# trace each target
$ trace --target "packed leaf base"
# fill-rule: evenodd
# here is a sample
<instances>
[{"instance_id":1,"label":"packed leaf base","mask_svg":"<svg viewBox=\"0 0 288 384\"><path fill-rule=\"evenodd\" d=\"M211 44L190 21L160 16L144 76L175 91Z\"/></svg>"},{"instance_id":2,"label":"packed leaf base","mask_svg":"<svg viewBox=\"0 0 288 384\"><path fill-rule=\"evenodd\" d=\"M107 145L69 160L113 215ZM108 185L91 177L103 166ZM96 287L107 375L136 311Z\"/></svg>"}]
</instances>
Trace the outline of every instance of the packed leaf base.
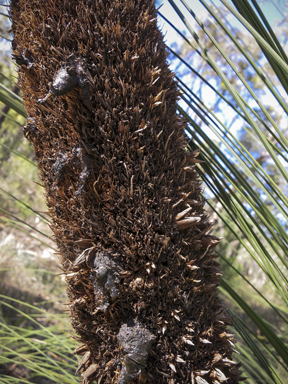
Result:
<instances>
[{"instance_id":1,"label":"packed leaf base","mask_svg":"<svg viewBox=\"0 0 288 384\"><path fill-rule=\"evenodd\" d=\"M157 28L154 2L142 0L45 0L13 0L11 6L14 57L19 69L20 84L28 117L24 135L33 145L44 187L54 237L62 257L62 268L66 276L72 324L81 345L74 351L81 359L78 367L83 383L103 383L230 384L239 382L239 367L231 360L233 335L225 333L229 322L217 294L220 273L212 249L220 239L209 234L212 224L205 213L200 181L195 166L199 150L189 154L185 150L184 120L176 114L177 86L166 61L167 55L161 33Z\"/></svg>"}]
</instances>

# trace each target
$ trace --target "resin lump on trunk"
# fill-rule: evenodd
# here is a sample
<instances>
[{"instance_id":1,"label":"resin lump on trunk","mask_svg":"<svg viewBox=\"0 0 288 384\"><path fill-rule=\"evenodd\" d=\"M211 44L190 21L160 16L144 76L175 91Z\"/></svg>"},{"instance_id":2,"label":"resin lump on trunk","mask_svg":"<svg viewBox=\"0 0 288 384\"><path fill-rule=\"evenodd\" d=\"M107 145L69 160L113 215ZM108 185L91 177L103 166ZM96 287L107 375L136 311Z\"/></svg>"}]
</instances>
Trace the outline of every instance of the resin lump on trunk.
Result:
<instances>
[{"instance_id":1,"label":"resin lump on trunk","mask_svg":"<svg viewBox=\"0 0 288 384\"><path fill-rule=\"evenodd\" d=\"M147 364L148 355L150 351L152 345L156 340L155 336L148 331L144 326L137 322L132 321L128 323L121 326L119 333L117 337L120 347L122 347L124 352L123 365L118 381L118 384L128 384L131 380L136 378L140 375L145 372Z\"/></svg>"},{"instance_id":2,"label":"resin lump on trunk","mask_svg":"<svg viewBox=\"0 0 288 384\"><path fill-rule=\"evenodd\" d=\"M96 252L95 247L91 247L82 252L75 261L74 265L77 266L85 262L92 268L91 279L93 285L95 300L97 306L96 311L102 311L106 312L109 306L109 299L116 299L119 295L118 285L119 283L119 268L116 262L112 258L110 254L106 252Z\"/></svg>"},{"instance_id":3,"label":"resin lump on trunk","mask_svg":"<svg viewBox=\"0 0 288 384\"><path fill-rule=\"evenodd\" d=\"M67 64L62 67L57 71L55 75L52 83L49 83L49 91L47 95L42 99L38 99L38 102L42 104L52 95L59 96L65 95L73 90L77 85L81 88L83 92L83 97L86 98L89 96L89 83L87 79L87 70L81 59L72 59L68 65Z\"/></svg>"}]
</instances>

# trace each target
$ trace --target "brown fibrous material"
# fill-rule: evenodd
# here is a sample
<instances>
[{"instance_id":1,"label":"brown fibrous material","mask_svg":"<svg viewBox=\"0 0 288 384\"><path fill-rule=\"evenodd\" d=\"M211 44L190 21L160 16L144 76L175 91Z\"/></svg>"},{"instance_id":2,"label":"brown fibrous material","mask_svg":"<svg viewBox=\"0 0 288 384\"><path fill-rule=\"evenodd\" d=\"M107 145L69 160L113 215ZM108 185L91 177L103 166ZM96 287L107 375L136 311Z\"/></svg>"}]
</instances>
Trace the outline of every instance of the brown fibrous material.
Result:
<instances>
[{"instance_id":1,"label":"brown fibrous material","mask_svg":"<svg viewBox=\"0 0 288 384\"><path fill-rule=\"evenodd\" d=\"M240 379L238 365L232 361L232 335L225 333L229 320L217 293L220 273L212 249L220 240L209 234L212 224L204 210L201 181L196 170L198 150L189 154L185 151L186 141L184 131L186 121L176 113L177 85L167 63L167 54L162 35L157 26L154 2L146 0L11 0L14 57L19 67L19 79L28 119L24 132L34 148L45 192L54 238L62 257L62 267L66 276L72 326L81 345L74 352L82 357L78 370L82 375L83 383L99 382L113 384L119 382L168 384L205 383L237 383ZM132 331L139 329L139 339L129 353L129 337L123 336L123 327L130 322L136 324ZM131 367L123 366L129 359ZM147 334L147 345L142 339Z\"/></svg>"}]
</instances>

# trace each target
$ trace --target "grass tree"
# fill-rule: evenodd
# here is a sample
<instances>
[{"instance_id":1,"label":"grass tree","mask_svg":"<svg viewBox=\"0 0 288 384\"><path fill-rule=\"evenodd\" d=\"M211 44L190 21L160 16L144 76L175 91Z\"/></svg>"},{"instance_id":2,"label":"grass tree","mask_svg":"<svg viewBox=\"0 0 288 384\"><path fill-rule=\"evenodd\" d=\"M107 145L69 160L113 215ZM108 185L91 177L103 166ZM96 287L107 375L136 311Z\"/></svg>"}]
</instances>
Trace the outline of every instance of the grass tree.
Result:
<instances>
[{"instance_id":1,"label":"grass tree","mask_svg":"<svg viewBox=\"0 0 288 384\"><path fill-rule=\"evenodd\" d=\"M220 275L213 250L219 239L209 233L213 225L203 208L205 201L201 193L201 182L195 167L200 150L187 153L184 132L186 121L177 114L177 85L168 67L166 48L156 22L156 10L153 2L136 0L96 1L21 1L12 1L11 8L13 39L13 54L19 69L19 82L27 115L27 124L23 132L33 146L45 191L54 238L60 252L70 301L70 318L80 345L74 352L83 356L76 372L82 372L83 383L100 382L125 384L130 382L151 383L236 383L239 379L238 365L232 361L232 335L225 332L230 321L217 294Z\"/></svg>"},{"instance_id":2,"label":"grass tree","mask_svg":"<svg viewBox=\"0 0 288 384\"><path fill-rule=\"evenodd\" d=\"M216 291L220 276L215 258L219 251L224 274L219 288L229 305L238 339L236 361L242 361L249 384L267 383L286 384L288 371L287 328L287 133L287 83L288 61L283 47L286 41L280 30L272 29L256 0L222 1L222 7L200 0L210 16L203 22L199 19L195 2L166 0L176 12L168 21L186 43L177 51L169 49L182 66L177 65L177 88L166 62L167 56L161 34L157 29L155 9L151 1L13 1L11 7L14 58L18 66L20 85L28 118L23 134L33 145L45 191L51 227L62 258L63 273L66 277L74 336L81 344L75 349L83 382L136 383L233 383L239 381L238 368L231 359L232 337L226 330L227 318ZM76 383L73 373L76 367L71 353L76 342L68 338L65 318L50 307L48 311L0 294L0 377L6 383L20 383L45 377L51 382ZM27 145L20 146L17 131L26 114L5 66L1 67L1 135L1 172L7 174L5 163L18 166L1 186L1 223L21 229L34 241L37 235L45 247L49 246L41 228L26 219L30 211L43 224L48 217L30 207L31 190L23 200L15 190L15 182L20 170L34 168L33 154L26 163ZM204 209L204 199L198 172L214 196L207 201L217 218L217 227L224 239L214 248L220 239L209 233L212 223ZM1 244L1 262L12 286L15 279L6 269L13 262L2 263L12 251ZM27 272L25 279L19 261L11 269L26 284L34 270ZM246 134L240 138L231 122L240 122ZM245 26L246 31L236 28L232 16ZM176 14L186 31L176 29ZM182 129L193 139L187 143ZM182 99L176 108L178 93ZM22 185L31 182L22 177Z\"/></svg>"}]
</instances>

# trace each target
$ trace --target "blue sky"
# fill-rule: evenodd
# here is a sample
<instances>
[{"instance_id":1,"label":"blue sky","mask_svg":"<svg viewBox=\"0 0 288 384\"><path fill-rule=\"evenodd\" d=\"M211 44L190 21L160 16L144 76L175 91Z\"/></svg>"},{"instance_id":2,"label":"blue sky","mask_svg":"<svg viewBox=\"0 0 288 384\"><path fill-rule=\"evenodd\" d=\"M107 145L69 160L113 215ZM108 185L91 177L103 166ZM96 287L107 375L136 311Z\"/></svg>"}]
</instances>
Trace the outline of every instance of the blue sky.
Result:
<instances>
[{"instance_id":1,"label":"blue sky","mask_svg":"<svg viewBox=\"0 0 288 384\"><path fill-rule=\"evenodd\" d=\"M283 19L283 15L288 15L288 0L274 0L275 4L271 1L263 3L261 0L257 1L272 27L276 28L279 21ZM239 118L234 121L234 113L228 108L224 106L221 113L217 113L217 117L229 128L231 121L231 127L230 132L238 136L243 128L243 121ZM170 20L179 30L184 31L187 37L191 39L191 36L178 16L173 9L168 0L163 0L160 12ZM181 39L173 29L166 25L159 17L159 24L164 34L168 47L175 41L179 42L179 46L181 46ZM208 14L206 10L201 4L199 0L185 0L202 22L207 18ZM214 106L218 98L215 93L206 86L203 91L205 103L210 108ZM269 92L265 92L261 97L261 101L266 107L273 107L279 112L279 104ZM188 87L192 88L197 94L197 88L200 82L190 73L183 80ZM175 4L180 8L188 22L194 27L196 23L192 16L186 11L180 0L174 0ZM211 139L215 142L219 142L219 138L207 127L203 125L202 128ZM233 27L246 30L231 14L229 21ZM287 116L283 115L278 126L281 129L286 129L288 122ZM196 53L188 64L193 65L198 59ZM288 17L286 25L282 25L283 30L288 30ZM213 0L216 6L221 5L220 0ZM182 107L187 111L187 105L180 101ZM255 101L251 108L258 107ZM175 66L172 64L171 69L175 71ZM208 4L212 4L209 0L206 0ZM214 85L212 80L207 79ZM282 98L285 99L284 93ZM228 152L226 156L230 156ZM285 162L284 166L288 166ZM280 113L283 112L280 108ZM196 116L195 121L198 121ZM282 158L279 159L282 163ZM225 148L222 150L226 152ZM180 72L183 67L178 72Z\"/></svg>"},{"instance_id":2,"label":"blue sky","mask_svg":"<svg viewBox=\"0 0 288 384\"><path fill-rule=\"evenodd\" d=\"M279 21L283 19L283 14L288 15L288 0L277 0L269 1L257 1L272 27L277 25ZM160 11L167 19L171 20L176 27L180 30L189 38L191 38L187 29L179 17L173 9L168 0L164 0L160 9ZM182 38L167 24L159 16L159 25L165 37L167 45L170 46L174 42L178 42L180 47L182 44ZM205 21L208 15L208 12L199 0L186 0L187 3L192 9L201 21ZM197 24L192 16L188 12L181 2L180 0L174 0L176 5L177 5L193 29ZM233 15L230 15L229 20L232 26L236 27L239 29L246 30L239 21L235 19ZM206 99L209 100L208 105L212 106L215 102L215 94L209 89L207 89L207 95ZM263 100L265 104L277 106L277 102L273 99L269 93L266 97L266 102ZM213 3L217 6L221 6L221 0L213 0ZM233 127L235 131L238 129L236 122ZM288 20L286 28L284 24L282 27L288 29ZM175 67L172 64L171 69L175 71ZM212 1L206 0L209 6ZM156 4L162 4L159 0ZM187 84L190 82L187 77ZM239 125L243 123L238 122ZM192 39L193 43L194 39Z\"/></svg>"},{"instance_id":3,"label":"blue sky","mask_svg":"<svg viewBox=\"0 0 288 384\"><path fill-rule=\"evenodd\" d=\"M288 0L277 0L269 1L257 1L261 6L261 8L272 27L274 23L282 19L282 15L286 13L287 16L288 12ZM172 20L179 29L183 30L183 24L179 17L175 13L173 9L168 0L157 1L157 4L162 4L160 11L162 14L170 20ZM204 6L200 2L199 0L187 0L188 4L198 17L203 21L204 21L208 14ZM168 26L162 21L160 21L161 28L166 37L168 43L170 44L173 40L177 39L176 33ZM194 21L188 14L180 0L175 0L175 4L177 5L192 24L193 25ZM218 6L222 4L220 0L213 0L214 4ZM237 21L234 21L234 25L238 27L242 28ZM208 0L207 0L208 5L212 3ZM288 30L288 24L287 27Z\"/></svg>"}]
</instances>

